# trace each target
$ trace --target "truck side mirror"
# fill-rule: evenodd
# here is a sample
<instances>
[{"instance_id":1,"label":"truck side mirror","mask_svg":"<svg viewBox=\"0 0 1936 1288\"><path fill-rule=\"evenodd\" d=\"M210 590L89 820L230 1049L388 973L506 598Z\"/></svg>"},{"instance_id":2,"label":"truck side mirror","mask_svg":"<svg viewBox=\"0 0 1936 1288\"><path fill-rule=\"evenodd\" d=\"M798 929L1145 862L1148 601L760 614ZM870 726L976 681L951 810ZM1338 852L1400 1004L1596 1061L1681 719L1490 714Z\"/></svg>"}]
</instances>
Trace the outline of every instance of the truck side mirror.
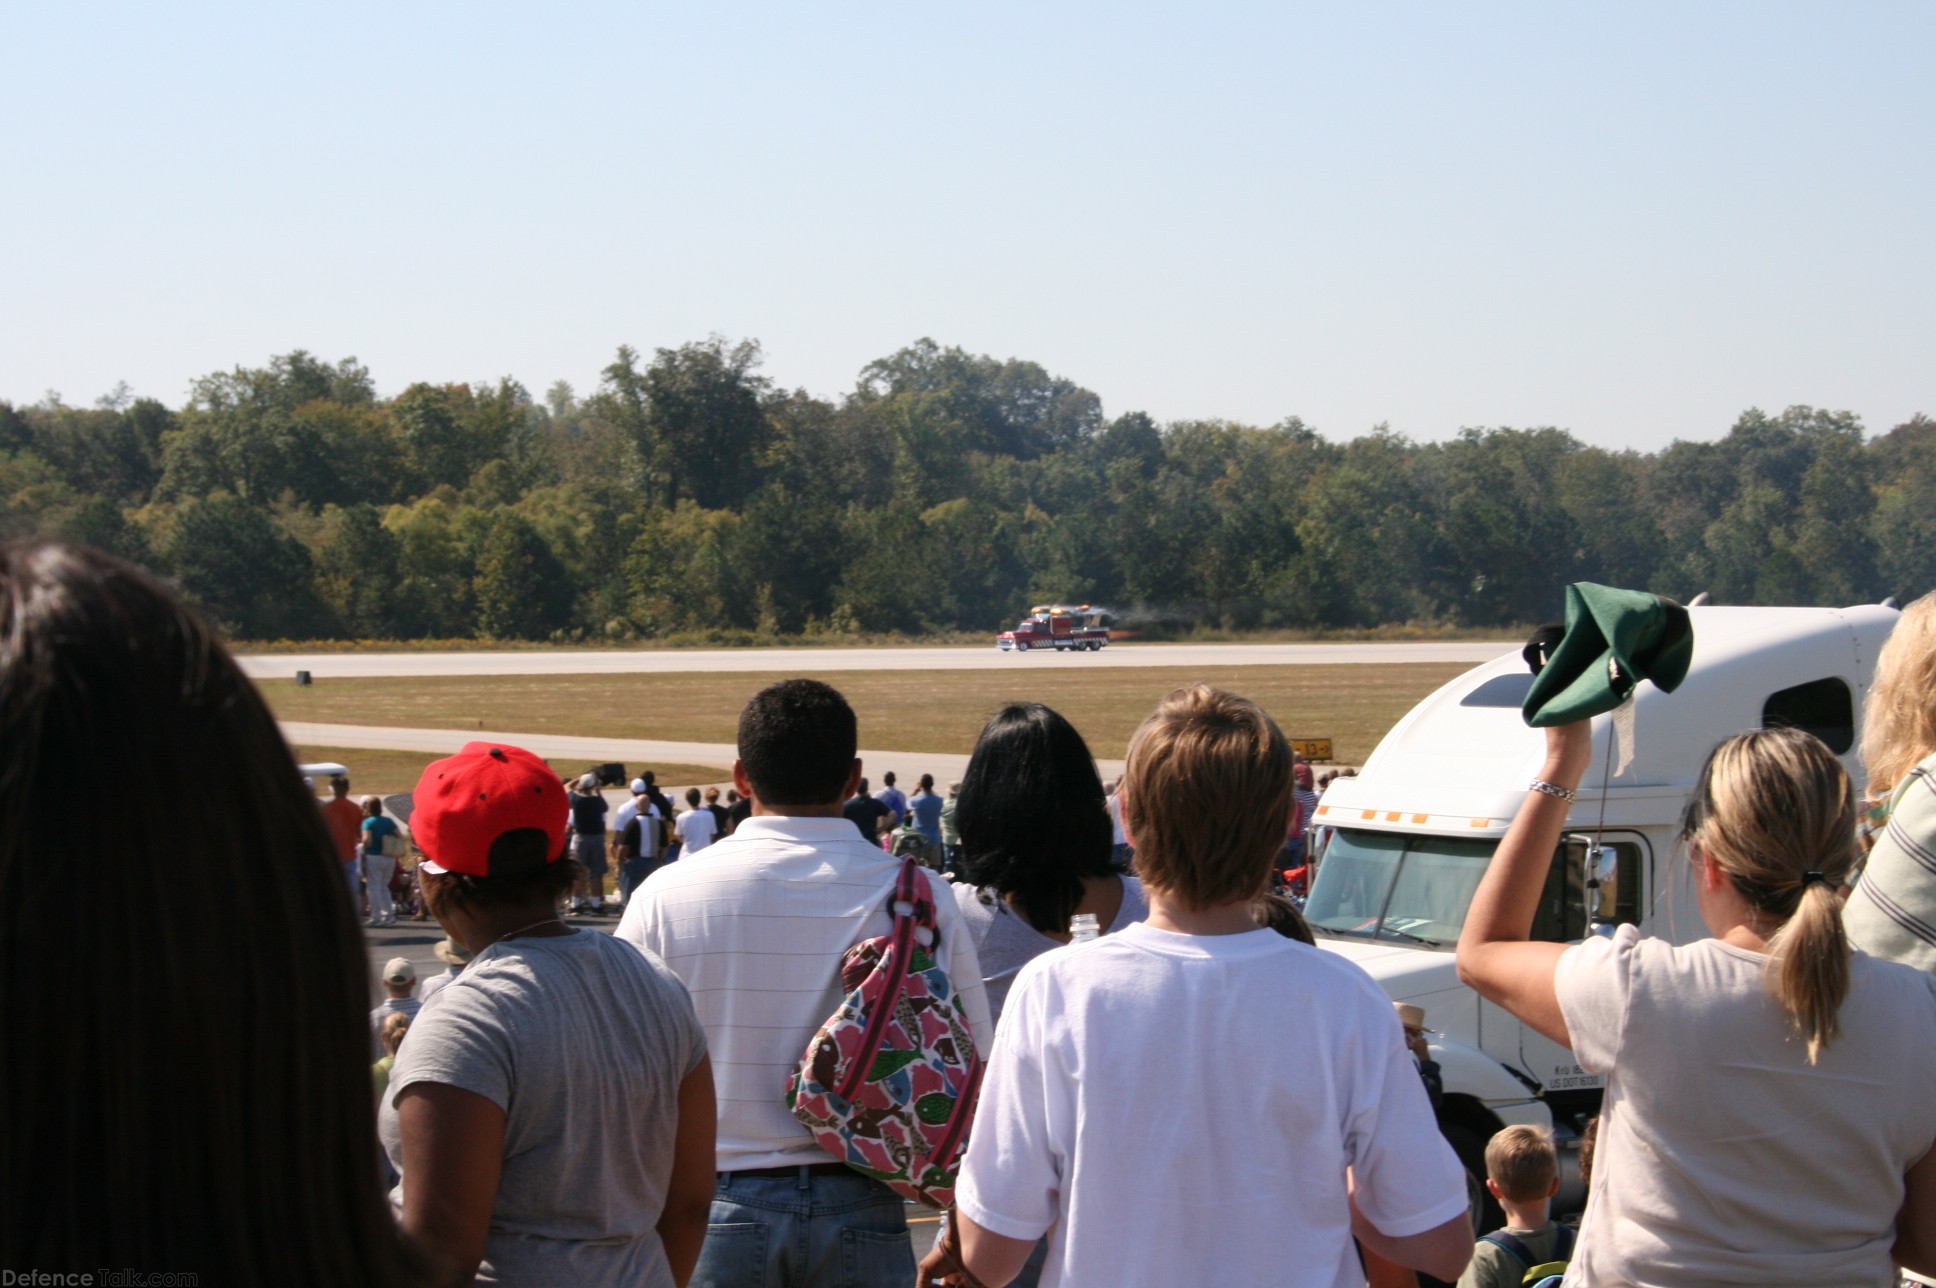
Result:
<instances>
[{"instance_id":1,"label":"truck side mirror","mask_svg":"<svg viewBox=\"0 0 1936 1288\"><path fill-rule=\"evenodd\" d=\"M1614 932L1613 922L1606 914L1606 910L1617 902L1618 872L1618 855L1613 846L1589 845L1585 852L1585 901L1590 934L1608 937Z\"/></svg>"}]
</instances>

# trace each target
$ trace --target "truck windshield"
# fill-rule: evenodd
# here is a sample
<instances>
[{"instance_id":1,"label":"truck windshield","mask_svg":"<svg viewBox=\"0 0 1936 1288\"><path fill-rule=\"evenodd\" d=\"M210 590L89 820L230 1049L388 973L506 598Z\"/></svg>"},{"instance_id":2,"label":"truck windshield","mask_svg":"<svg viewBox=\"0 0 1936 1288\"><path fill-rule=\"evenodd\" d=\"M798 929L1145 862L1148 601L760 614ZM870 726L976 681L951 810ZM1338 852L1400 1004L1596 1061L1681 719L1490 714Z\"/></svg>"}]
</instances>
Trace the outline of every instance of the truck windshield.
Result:
<instances>
[{"instance_id":1,"label":"truck windshield","mask_svg":"<svg viewBox=\"0 0 1936 1288\"><path fill-rule=\"evenodd\" d=\"M1336 933L1379 939L1387 938L1438 946L1456 941L1470 902L1498 842L1339 829L1329 841L1305 911L1311 925Z\"/></svg>"}]
</instances>

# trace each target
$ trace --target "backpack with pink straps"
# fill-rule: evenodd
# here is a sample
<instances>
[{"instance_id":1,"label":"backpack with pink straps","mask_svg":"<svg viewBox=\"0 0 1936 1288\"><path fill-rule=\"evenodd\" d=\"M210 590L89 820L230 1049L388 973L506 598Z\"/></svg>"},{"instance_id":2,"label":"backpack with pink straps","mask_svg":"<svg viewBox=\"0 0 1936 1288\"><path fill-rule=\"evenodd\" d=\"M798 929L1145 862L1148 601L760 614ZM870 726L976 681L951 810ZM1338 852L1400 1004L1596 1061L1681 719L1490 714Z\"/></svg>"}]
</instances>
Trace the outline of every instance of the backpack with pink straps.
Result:
<instances>
[{"instance_id":1,"label":"backpack with pink straps","mask_svg":"<svg viewBox=\"0 0 1936 1288\"><path fill-rule=\"evenodd\" d=\"M839 972L846 998L811 1039L786 1088L788 1108L831 1156L908 1197L941 1208L949 1207L976 1102L983 1067L960 998L936 957L937 937L931 887L911 857L904 861L892 900L893 927L889 934L861 941L843 955Z\"/></svg>"}]
</instances>

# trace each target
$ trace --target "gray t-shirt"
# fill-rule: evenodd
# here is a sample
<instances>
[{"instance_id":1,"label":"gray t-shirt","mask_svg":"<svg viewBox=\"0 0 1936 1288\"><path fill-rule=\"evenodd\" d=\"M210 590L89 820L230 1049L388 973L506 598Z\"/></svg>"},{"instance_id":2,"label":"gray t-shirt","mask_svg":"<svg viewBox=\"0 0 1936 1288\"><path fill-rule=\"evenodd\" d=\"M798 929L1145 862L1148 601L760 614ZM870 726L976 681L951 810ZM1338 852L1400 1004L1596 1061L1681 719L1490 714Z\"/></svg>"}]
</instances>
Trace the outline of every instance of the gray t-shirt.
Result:
<instances>
[{"instance_id":1,"label":"gray t-shirt","mask_svg":"<svg viewBox=\"0 0 1936 1288\"><path fill-rule=\"evenodd\" d=\"M601 933L580 929L567 936L515 939L487 947L421 1011L398 1057L378 1119L382 1141L391 1158L403 1163L395 1097L416 1082L435 1082L476 1092L504 1108L506 1115L503 1169L478 1283L529 1285L617 1285L670 1288L674 1280L656 1229L668 1188L676 1134L678 1085L706 1053L705 1035L684 987L656 957ZM411 1179L406 1171L395 1194L399 1202Z\"/></svg>"},{"instance_id":2,"label":"gray t-shirt","mask_svg":"<svg viewBox=\"0 0 1936 1288\"><path fill-rule=\"evenodd\" d=\"M951 887L980 961L992 1016L998 1022L1008 990L1020 968L1038 955L1064 945L1038 931L991 889L984 898L980 888L957 882ZM1101 930L1106 934L1146 919L1150 907L1139 879L1122 875L1123 899L1112 922Z\"/></svg>"}]
</instances>

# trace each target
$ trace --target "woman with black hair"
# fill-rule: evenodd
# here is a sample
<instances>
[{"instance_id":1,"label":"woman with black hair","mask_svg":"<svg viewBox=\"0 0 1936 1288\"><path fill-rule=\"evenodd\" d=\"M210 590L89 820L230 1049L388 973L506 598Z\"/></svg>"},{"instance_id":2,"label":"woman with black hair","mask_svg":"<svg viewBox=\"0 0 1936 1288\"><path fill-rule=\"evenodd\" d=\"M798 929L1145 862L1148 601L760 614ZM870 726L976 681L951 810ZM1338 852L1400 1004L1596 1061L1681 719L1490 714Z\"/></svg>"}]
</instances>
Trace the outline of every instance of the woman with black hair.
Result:
<instances>
[{"instance_id":1,"label":"woman with black hair","mask_svg":"<svg viewBox=\"0 0 1936 1288\"><path fill-rule=\"evenodd\" d=\"M380 1192L366 1025L370 968L356 919L343 898L343 862L268 710L212 633L156 583L128 565L82 547L28 540L0 546L0 997L0 1264L74 1278L103 1266L196 1276L202 1284L422 1285L428 1278L396 1228ZM86 944L77 945L63 873L82 863L112 871L113 893L92 913ZM199 822L187 847L170 821L192 800ZM114 778L113 807L104 808L103 776Z\"/></svg>"},{"instance_id":2,"label":"woman with black hair","mask_svg":"<svg viewBox=\"0 0 1936 1288\"><path fill-rule=\"evenodd\" d=\"M1071 941L1071 921L1077 914L1092 914L1104 934L1143 919L1149 910L1140 882L1113 864L1113 829L1095 763L1081 735L1058 712L1036 702L1006 705L984 726L963 779L955 818L961 838L960 871L965 881L953 887L967 928L974 938L993 1014L997 1017L1016 972L1032 958Z\"/></svg>"}]
</instances>

